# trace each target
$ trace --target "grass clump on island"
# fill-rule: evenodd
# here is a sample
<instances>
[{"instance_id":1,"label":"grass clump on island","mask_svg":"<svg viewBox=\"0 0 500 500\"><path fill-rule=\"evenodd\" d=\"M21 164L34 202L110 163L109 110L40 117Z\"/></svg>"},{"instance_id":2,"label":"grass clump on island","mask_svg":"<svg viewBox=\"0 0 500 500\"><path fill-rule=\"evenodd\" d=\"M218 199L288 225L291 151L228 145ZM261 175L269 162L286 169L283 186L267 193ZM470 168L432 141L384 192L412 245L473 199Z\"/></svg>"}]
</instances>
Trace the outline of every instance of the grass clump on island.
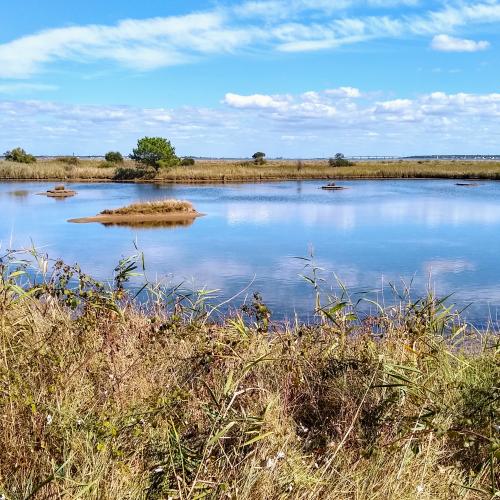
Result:
<instances>
[{"instance_id":1,"label":"grass clump on island","mask_svg":"<svg viewBox=\"0 0 500 500\"><path fill-rule=\"evenodd\" d=\"M104 215L155 215L175 213L192 213L196 212L191 202L183 200L168 199L166 200L162 200L143 202L134 203L125 207L114 209L105 209L100 213Z\"/></svg>"},{"instance_id":2,"label":"grass clump on island","mask_svg":"<svg viewBox=\"0 0 500 500\"><path fill-rule=\"evenodd\" d=\"M46 275L14 264L28 259L15 253L3 256L0 286L0 442L0 494L8 498L138 498L338 499L491 498L499 493L500 346L497 337L475 331L433 297L386 308L379 306L377 314L362 317L345 297L317 300L318 324L273 324L271 313L259 295L240 312L215 316L205 292L165 291L151 285L148 307L136 305L124 286L142 259L125 259L116 267L113 285L108 287L83 274L78 266L49 263L45 255L33 254L40 270L53 269Z\"/></svg>"}]
</instances>

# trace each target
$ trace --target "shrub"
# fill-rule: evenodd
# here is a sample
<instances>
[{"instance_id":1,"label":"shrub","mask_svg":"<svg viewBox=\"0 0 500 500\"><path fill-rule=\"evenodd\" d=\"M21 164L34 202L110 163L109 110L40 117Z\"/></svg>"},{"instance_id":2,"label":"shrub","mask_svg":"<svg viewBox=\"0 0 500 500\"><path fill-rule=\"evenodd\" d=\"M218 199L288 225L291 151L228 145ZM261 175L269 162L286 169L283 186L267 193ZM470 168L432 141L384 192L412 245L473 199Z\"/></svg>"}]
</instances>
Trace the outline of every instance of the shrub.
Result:
<instances>
[{"instance_id":1,"label":"shrub","mask_svg":"<svg viewBox=\"0 0 500 500\"><path fill-rule=\"evenodd\" d=\"M5 153L5 159L11 161L21 163L28 163L26 164L37 162L36 158L32 155L27 153L24 149L19 147Z\"/></svg>"},{"instance_id":2,"label":"shrub","mask_svg":"<svg viewBox=\"0 0 500 500\"><path fill-rule=\"evenodd\" d=\"M334 158L330 158L328 162L330 167L339 167L350 166L354 165L353 163L346 159L344 155L341 153L337 153Z\"/></svg>"},{"instance_id":3,"label":"shrub","mask_svg":"<svg viewBox=\"0 0 500 500\"><path fill-rule=\"evenodd\" d=\"M80 162L79 158L75 156L62 156L64 157L60 157L56 158L56 161L70 165L78 165Z\"/></svg>"},{"instance_id":4,"label":"shrub","mask_svg":"<svg viewBox=\"0 0 500 500\"><path fill-rule=\"evenodd\" d=\"M266 163L265 156L266 156L265 153L261 152L257 152L253 154L252 157L254 160L254 164L258 165L262 165Z\"/></svg>"},{"instance_id":5,"label":"shrub","mask_svg":"<svg viewBox=\"0 0 500 500\"><path fill-rule=\"evenodd\" d=\"M138 162L152 167L157 170L161 167L170 167L178 164L179 160L175 153L175 149L171 144L169 140L159 137L144 137L138 141L137 146L129 157Z\"/></svg>"},{"instance_id":6,"label":"shrub","mask_svg":"<svg viewBox=\"0 0 500 500\"><path fill-rule=\"evenodd\" d=\"M182 159L180 165L183 166L192 166L196 163L195 162L194 158L190 157L186 157Z\"/></svg>"},{"instance_id":7,"label":"shrub","mask_svg":"<svg viewBox=\"0 0 500 500\"><path fill-rule=\"evenodd\" d=\"M106 152L105 158L106 162L111 163L123 163L124 159L121 153L116 151L111 151L107 153Z\"/></svg>"},{"instance_id":8,"label":"shrub","mask_svg":"<svg viewBox=\"0 0 500 500\"><path fill-rule=\"evenodd\" d=\"M154 178L156 171L151 169L143 168L121 167L116 170L116 171L113 177L114 180L126 180L143 179L147 179Z\"/></svg>"}]
</instances>

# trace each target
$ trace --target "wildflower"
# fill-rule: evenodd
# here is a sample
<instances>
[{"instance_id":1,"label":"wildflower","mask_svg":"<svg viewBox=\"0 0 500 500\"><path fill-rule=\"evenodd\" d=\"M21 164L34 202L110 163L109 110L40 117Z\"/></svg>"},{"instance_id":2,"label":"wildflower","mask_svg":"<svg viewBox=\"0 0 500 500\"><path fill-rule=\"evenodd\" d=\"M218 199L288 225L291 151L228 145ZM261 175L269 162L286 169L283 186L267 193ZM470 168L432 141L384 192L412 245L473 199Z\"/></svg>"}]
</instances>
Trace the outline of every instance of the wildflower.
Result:
<instances>
[{"instance_id":1,"label":"wildflower","mask_svg":"<svg viewBox=\"0 0 500 500\"><path fill-rule=\"evenodd\" d=\"M418 484L416 489L417 493L417 494L421 494L423 493L425 489L423 485L422 484Z\"/></svg>"},{"instance_id":2,"label":"wildflower","mask_svg":"<svg viewBox=\"0 0 500 500\"><path fill-rule=\"evenodd\" d=\"M0 500L6 500L6 496L4 494L0 494Z\"/></svg>"},{"instance_id":3,"label":"wildflower","mask_svg":"<svg viewBox=\"0 0 500 500\"><path fill-rule=\"evenodd\" d=\"M49 413L46 417L46 421L47 425L51 425L51 424L53 420L53 416L50 414Z\"/></svg>"},{"instance_id":4,"label":"wildflower","mask_svg":"<svg viewBox=\"0 0 500 500\"><path fill-rule=\"evenodd\" d=\"M278 460L281 460L285 458L285 453L283 451L279 451L276 456L277 461Z\"/></svg>"},{"instance_id":5,"label":"wildflower","mask_svg":"<svg viewBox=\"0 0 500 500\"><path fill-rule=\"evenodd\" d=\"M158 466L158 467L154 469L155 474L156 473L160 473L164 471L164 470L163 466Z\"/></svg>"},{"instance_id":6,"label":"wildflower","mask_svg":"<svg viewBox=\"0 0 500 500\"><path fill-rule=\"evenodd\" d=\"M270 469L274 469L276 465L276 459L270 458L268 458L266 462L266 468Z\"/></svg>"},{"instance_id":7,"label":"wildflower","mask_svg":"<svg viewBox=\"0 0 500 500\"><path fill-rule=\"evenodd\" d=\"M76 426L81 426L83 424L83 420L81 419L77 419L76 424L78 425Z\"/></svg>"}]
</instances>

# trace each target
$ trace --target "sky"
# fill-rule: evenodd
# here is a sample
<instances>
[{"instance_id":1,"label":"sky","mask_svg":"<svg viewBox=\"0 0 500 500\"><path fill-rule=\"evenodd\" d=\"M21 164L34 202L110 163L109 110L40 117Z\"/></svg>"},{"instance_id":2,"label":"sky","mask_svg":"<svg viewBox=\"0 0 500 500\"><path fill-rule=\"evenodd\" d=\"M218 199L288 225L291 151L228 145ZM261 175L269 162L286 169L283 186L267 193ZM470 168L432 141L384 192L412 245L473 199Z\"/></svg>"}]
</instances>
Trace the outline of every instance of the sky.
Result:
<instances>
[{"instance_id":1,"label":"sky","mask_svg":"<svg viewBox=\"0 0 500 500\"><path fill-rule=\"evenodd\" d=\"M34 154L100 155L111 149L128 154L141 136L169 137L181 156L246 157L259 149L271 157L311 158L331 156L340 151L347 155L500 154L500 0L221 0L204 2L192 0L72 0L0 0L0 151L20 146Z\"/></svg>"}]
</instances>

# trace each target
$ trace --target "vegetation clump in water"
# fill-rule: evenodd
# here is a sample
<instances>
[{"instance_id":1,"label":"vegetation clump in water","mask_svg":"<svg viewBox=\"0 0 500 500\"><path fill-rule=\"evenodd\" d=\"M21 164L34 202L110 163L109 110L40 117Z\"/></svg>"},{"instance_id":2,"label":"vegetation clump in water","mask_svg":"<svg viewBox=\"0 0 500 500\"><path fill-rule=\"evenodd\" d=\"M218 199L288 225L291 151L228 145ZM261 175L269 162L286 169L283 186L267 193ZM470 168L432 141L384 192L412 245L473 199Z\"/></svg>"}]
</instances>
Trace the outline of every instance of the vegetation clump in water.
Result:
<instances>
[{"instance_id":1,"label":"vegetation clump in water","mask_svg":"<svg viewBox=\"0 0 500 500\"><path fill-rule=\"evenodd\" d=\"M171 212L180 213L191 213L195 212L193 205L189 201L170 199L165 200L153 201L136 203L117 209L107 209L102 211L101 214L108 215L137 215L158 214L173 213Z\"/></svg>"}]
</instances>

